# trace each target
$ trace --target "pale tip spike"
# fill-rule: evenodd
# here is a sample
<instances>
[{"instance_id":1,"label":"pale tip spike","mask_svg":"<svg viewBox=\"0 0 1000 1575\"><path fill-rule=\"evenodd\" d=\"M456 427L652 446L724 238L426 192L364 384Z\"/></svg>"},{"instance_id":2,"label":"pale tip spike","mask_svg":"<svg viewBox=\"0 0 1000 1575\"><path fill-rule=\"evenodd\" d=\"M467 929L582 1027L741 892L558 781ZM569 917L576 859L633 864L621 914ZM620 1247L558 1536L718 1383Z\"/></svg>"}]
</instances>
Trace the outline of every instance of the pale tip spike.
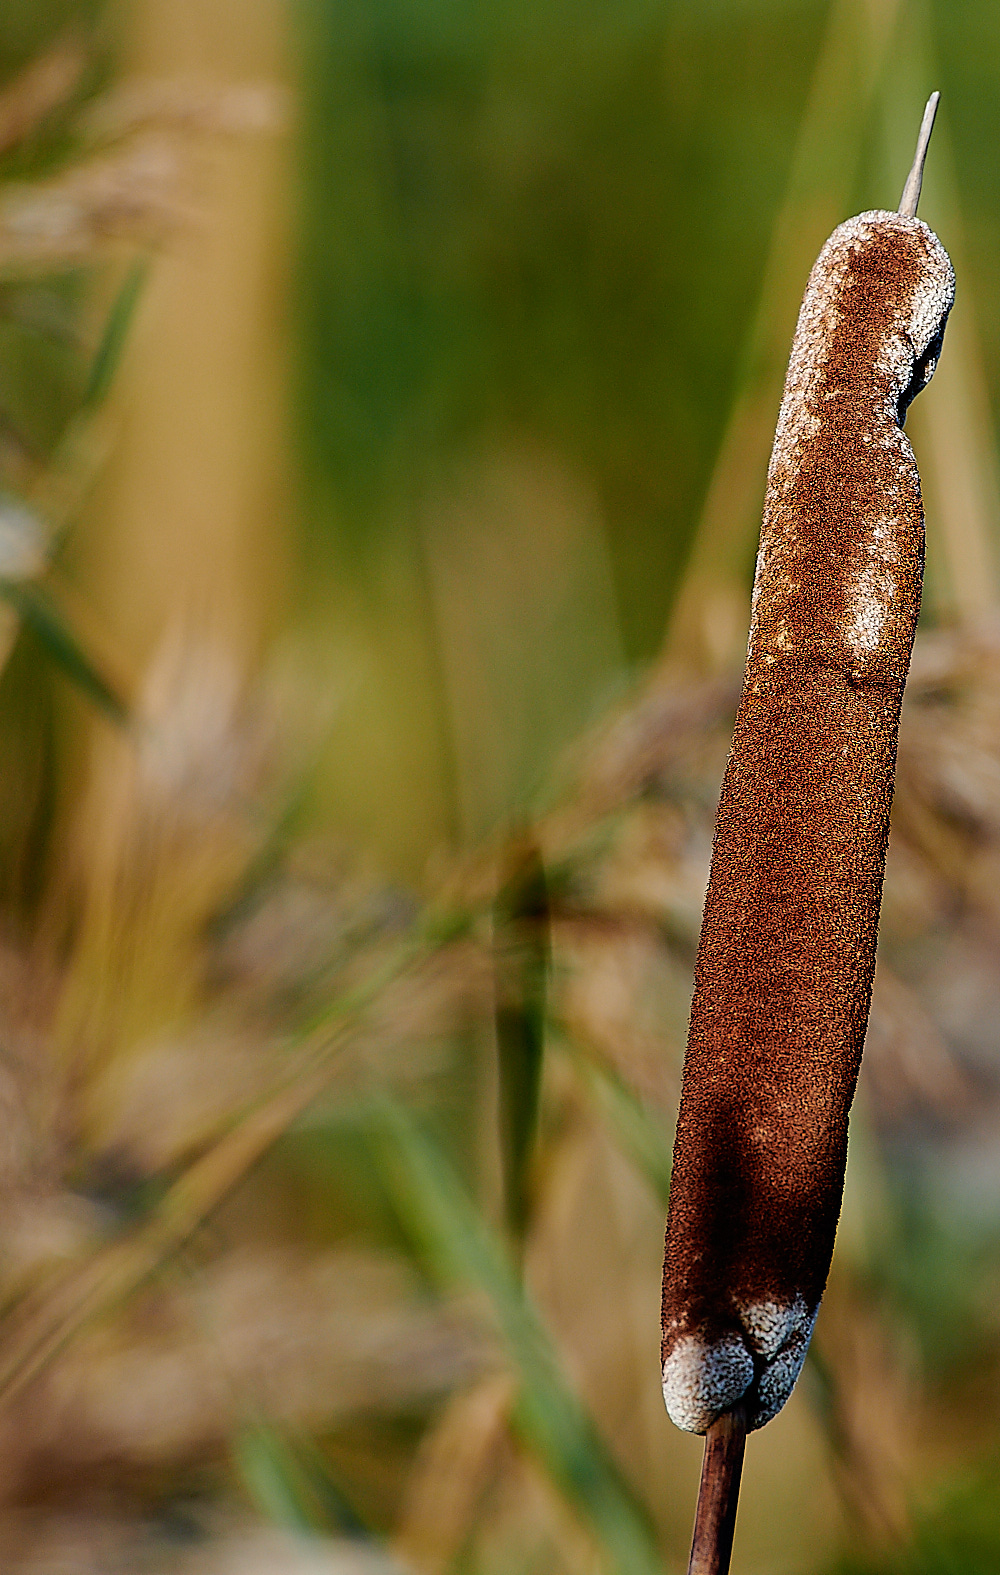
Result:
<instances>
[{"instance_id":1,"label":"pale tip spike","mask_svg":"<svg viewBox=\"0 0 1000 1575\"><path fill-rule=\"evenodd\" d=\"M906 217L915 217L921 190L924 163L940 97L939 92L934 91L927 101L918 137L914 160L903 190L898 210L900 214Z\"/></svg>"}]
</instances>

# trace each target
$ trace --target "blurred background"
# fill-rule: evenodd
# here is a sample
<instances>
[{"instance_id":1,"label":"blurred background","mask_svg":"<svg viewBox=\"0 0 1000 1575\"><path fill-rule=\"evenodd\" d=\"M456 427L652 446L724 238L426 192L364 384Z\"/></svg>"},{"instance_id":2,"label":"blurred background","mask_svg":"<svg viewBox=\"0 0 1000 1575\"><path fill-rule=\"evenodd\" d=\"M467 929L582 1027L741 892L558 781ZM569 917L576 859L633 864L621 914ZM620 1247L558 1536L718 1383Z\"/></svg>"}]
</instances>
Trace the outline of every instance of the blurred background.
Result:
<instances>
[{"instance_id":1,"label":"blurred background","mask_svg":"<svg viewBox=\"0 0 1000 1575\"><path fill-rule=\"evenodd\" d=\"M830 229L851 212L897 204L928 91L944 95L920 208L954 257L960 286L939 374L909 418L929 510L926 601L903 722L878 975L835 1264L808 1365L787 1409L749 1444L733 1570L741 1575L974 1575L1000 1568L1000 520L995 418L1000 366L1000 12L984 0L510 0L5 0L0 32L0 1560L9 1572L277 1575L668 1575L685 1567L702 1445L668 1423L658 1387L658 1290L673 1119L715 806L739 683L764 476L795 314L809 267Z\"/></svg>"}]
</instances>

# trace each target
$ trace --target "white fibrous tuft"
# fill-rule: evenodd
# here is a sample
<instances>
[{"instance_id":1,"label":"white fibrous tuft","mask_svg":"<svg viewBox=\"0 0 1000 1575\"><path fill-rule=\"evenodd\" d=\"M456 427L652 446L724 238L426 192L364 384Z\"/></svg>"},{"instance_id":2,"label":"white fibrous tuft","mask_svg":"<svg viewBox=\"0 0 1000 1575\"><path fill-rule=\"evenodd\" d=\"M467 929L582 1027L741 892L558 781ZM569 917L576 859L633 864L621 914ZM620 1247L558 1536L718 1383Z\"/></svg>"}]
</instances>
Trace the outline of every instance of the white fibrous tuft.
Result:
<instances>
[{"instance_id":1,"label":"white fibrous tuft","mask_svg":"<svg viewBox=\"0 0 1000 1575\"><path fill-rule=\"evenodd\" d=\"M926 262L910 298L907 320L882 345L881 366L891 380L895 400L908 388L916 361L920 361L942 329L954 298L954 273L949 258L937 237L923 221L876 209L856 216L839 225L825 244L811 272L798 319L776 432L768 483L777 478L792 456L819 433L822 417L815 404L832 337L841 318L839 302L856 253L870 243L876 230L890 228L919 233L925 242Z\"/></svg>"},{"instance_id":2,"label":"white fibrous tuft","mask_svg":"<svg viewBox=\"0 0 1000 1575\"><path fill-rule=\"evenodd\" d=\"M755 1350L767 1360L757 1385L754 1411L751 1421L753 1428L762 1427L778 1413L791 1394L804 1362L815 1323L817 1309L809 1310L800 1296L791 1305L769 1301L751 1304L740 1310L741 1321L755 1343Z\"/></svg>"},{"instance_id":3,"label":"white fibrous tuft","mask_svg":"<svg viewBox=\"0 0 1000 1575\"><path fill-rule=\"evenodd\" d=\"M805 1359L816 1316L815 1309L810 1310L800 1295L789 1304L770 1300L736 1305L734 1310L744 1333L730 1333L711 1341L688 1335L676 1342L663 1365L663 1390L667 1411L676 1425L689 1432L704 1433L722 1413L743 1399L750 1429L760 1428L779 1411L791 1393Z\"/></svg>"},{"instance_id":4,"label":"white fibrous tuft","mask_svg":"<svg viewBox=\"0 0 1000 1575\"><path fill-rule=\"evenodd\" d=\"M757 1403L753 1423L756 1428L762 1427L776 1416L790 1396L805 1360L815 1318L815 1313L810 1321L808 1331L792 1340L769 1364L761 1378L757 1390Z\"/></svg>"},{"instance_id":5,"label":"white fibrous tuft","mask_svg":"<svg viewBox=\"0 0 1000 1575\"><path fill-rule=\"evenodd\" d=\"M783 507L792 496L811 448L823 434L826 403L841 391L828 382L831 348L842 325L858 255L890 230L915 239L919 264L897 300L877 346L868 347L877 376L863 429L856 437L868 451L892 454L892 464L880 468L881 507L873 517L866 508L857 518L858 532L842 568L844 597L839 625L848 659L867 669L886 636L900 588L901 544L911 530L900 489L919 500L919 477L913 453L901 425L906 403L930 378L954 293L953 267L939 240L923 221L887 211L869 211L840 224L825 244L812 270L798 318L768 475L768 490L754 585L748 658L758 655L760 615L768 609L767 663L811 639L810 633L783 615L800 589L804 546L799 511Z\"/></svg>"},{"instance_id":6,"label":"white fibrous tuft","mask_svg":"<svg viewBox=\"0 0 1000 1575\"><path fill-rule=\"evenodd\" d=\"M752 1358L742 1340L734 1332L709 1345L691 1335L677 1342L663 1365L663 1391L666 1407L672 1421L683 1430L698 1433L706 1432L715 1419L739 1400L753 1381L754 1367Z\"/></svg>"},{"instance_id":7,"label":"white fibrous tuft","mask_svg":"<svg viewBox=\"0 0 1000 1575\"><path fill-rule=\"evenodd\" d=\"M807 1327L811 1332L811 1321L804 1300L798 1295L792 1304L769 1301L761 1301L740 1308L740 1321L746 1330L757 1353L766 1358L773 1358L793 1335L801 1333Z\"/></svg>"},{"instance_id":8,"label":"white fibrous tuft","mask_svg":"<svg viewBox=\"0 0 1000 1575\"><path fill-rule=\"evenodd\" d=\"M852 256L871 242L876 232L887 228L922 236L925 246L924 264L911 294L906 321L900 324L898 333L888 336L882 345L881 368L891 377L897 398L909 386L915 363L922 358L942 329L954 300L955 280L951 261L937 236L923 220L886 210L871 210L847 220L835 230L823 248L811 274L805 300L815 293L818 300L832 303L850 267Z\"/></svg>"},{"instance_id":9,"label":"white fibrous tuft","mask_svg":"<svg viewBox=\"0 0 1000 1575\"><path fill-rule=\"evenodd\" d=\"M895 567L898 562L897 538L900 527L898 518L885 517L877 521L872 530L868 546L868 558L848 590L846 640L858 661L876 652L885 625L889 617L897 586Z\"/></svg>"}]
</instances>

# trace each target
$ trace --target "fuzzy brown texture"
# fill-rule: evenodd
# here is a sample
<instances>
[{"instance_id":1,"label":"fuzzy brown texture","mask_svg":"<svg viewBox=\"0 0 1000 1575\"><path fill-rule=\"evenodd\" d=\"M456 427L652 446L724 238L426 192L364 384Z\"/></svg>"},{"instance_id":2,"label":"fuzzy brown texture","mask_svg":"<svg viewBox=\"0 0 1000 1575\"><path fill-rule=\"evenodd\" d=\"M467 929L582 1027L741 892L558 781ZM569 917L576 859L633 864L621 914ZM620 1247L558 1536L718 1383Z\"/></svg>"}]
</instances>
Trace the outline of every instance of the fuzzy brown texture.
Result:
<instances>
[{"instance_id":1,"label":"fuzzy brown texture","mask_svg":"<svg viewBox=\"0 0 1000 1575\"><path fill-rule=\"evenodd\" d=\"M932 372L953 292L952 268L937 239L920 220L873 212L847 222L831 237L812 272L800 315L768 478L746 672L721 799L698 958L671 1187L662 1300L664 1363L686 1339L685 1373L664 1390L674 1420L699 1432L732 1400L731 1353L743 1347L754 1367L746 1399L751 1427L760 1426L782 1405L796 1378L829 1270L843 1186L849 1109L857 1079L870 1002L901 702L920 601L924 530L919 477L901 422L906 405ZM787 1312L787 1329L761 1339L761 1318L773 1325ZM712 1377L713 1348L730 1352Z\"/></svg>"}]
</instances>

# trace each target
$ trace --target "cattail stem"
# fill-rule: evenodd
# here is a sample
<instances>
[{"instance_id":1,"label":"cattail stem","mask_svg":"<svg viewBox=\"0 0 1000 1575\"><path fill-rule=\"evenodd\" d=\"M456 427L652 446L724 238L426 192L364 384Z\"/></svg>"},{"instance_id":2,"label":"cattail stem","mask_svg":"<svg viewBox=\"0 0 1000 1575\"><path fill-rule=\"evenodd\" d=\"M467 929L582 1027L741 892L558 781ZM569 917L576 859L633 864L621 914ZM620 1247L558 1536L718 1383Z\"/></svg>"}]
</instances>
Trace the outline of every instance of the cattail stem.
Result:
<instances>
[{"instance_id":1,"label":"cattail stem","mask_svg":"<svg viewBox=\"0 0 1000 1575\"><path fill-rule=\"evenodd\" d=\"M729 1572L746 1436L746 1419L741 1406L720 1416L707 1432L690 1559L687 1575L725 1575Z\"/></svg>"}]
</instances>

